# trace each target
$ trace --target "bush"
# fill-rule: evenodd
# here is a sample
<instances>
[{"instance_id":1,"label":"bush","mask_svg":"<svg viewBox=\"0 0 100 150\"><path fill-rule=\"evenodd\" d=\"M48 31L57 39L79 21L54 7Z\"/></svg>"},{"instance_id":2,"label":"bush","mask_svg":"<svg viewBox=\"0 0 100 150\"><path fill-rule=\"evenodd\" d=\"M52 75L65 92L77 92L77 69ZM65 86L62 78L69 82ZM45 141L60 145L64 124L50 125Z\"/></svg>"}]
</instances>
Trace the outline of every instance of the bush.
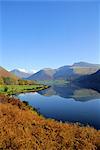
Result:
<instances>
[{"instance_id":1,"label":"bush","mask_svg":"<svg viewBox=\"0 0 100 150\"><path fill-rule=\"evenodd\" d=\"M100 132L93 128L86 126L88 127L81 127L77 124L60 123L51 119L46 119L40 116L36 113L25 107L25 109L22 109L23 105L23 103L19 100L12 97L12 98L4 96L0 96L0 102L1 100L0 109L0 150L6 149L17 150L40 150L90 150L99 150L100 148ZM26 100L25 103L27 104Z\"/></svg>"},{"instance_id":2,"label":"bush","mask_svg":"<svg viewBox=\"0 0 100 150\"><path fill-rule=\"evenodd\" d=\"M6 85L4 88L4 92L7 92L8 88Z\"/></svg>"},{"instance_id":3,"label":"bush","mask_svg":"<svg viewBox=\"0 0 100 150\"><path fill-rule=\"evenodd\" d=\"M23 102L27 107L29 104L29 102L27 101L23 101Z\"/></svg>"}]
</instances>

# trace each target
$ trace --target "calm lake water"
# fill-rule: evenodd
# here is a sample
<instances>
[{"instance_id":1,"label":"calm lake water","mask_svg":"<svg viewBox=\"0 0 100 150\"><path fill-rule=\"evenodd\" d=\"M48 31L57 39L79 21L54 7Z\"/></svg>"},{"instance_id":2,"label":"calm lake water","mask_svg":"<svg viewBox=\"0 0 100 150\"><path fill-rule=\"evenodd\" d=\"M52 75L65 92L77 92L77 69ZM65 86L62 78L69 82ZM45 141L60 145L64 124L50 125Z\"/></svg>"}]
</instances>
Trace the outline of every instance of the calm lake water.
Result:
<instances>
[{"instance_id":1,"label":"calm lake water","mask_svg":"<svg viewBox=\"0 0 100 150\"><path fill-rule=\"evenodd\" d=\"M84 89L77 87L71 86L57 85L53 85L53 86L45 90L39 91L40 92L30 93L20 94L17 96L20 100L24 101L28 101L30 105L36 108L41 114L47 118L52 118L56 120L60 120L64 122L71 122L76 123L74 122L79 122L85 125L89 124L91 126L95 127L96 129L100 129L100 94L99 92L92 89Z\"/></svg>"}]
</instances>

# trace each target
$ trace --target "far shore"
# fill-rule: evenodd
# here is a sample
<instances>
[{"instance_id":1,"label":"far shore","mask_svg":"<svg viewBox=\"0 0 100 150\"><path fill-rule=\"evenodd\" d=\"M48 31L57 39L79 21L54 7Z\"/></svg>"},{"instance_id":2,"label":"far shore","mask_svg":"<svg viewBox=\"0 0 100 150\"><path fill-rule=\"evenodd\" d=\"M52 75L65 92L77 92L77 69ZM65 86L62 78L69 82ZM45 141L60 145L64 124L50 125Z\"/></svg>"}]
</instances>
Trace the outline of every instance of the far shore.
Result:
<instances>
[{"instance_id":1,"label":"far shore","mask_svg":"<svg viewBox=\"0 0 100 150\"><path fill-rule=\"evenodd\" d=\"M0 85L0 94L11 95L13 95L23 93L35 92L43 90L48 88L51 87L47 85L37 84L35 85Z\"/></svg>"}]
</instances>

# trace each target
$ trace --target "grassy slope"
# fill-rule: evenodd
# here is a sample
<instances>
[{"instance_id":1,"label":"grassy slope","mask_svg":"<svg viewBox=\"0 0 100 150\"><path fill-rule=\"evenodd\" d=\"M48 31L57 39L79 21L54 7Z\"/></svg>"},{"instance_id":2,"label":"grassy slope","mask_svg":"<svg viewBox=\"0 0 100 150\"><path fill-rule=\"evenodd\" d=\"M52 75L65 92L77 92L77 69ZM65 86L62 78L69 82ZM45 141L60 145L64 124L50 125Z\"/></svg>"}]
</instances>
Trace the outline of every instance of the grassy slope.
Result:
<instances>
[{"instance_id":1,"label":"grassy slope","mask_svg":"<svg viewBox=\"0 0 100 150\"><path fill-rule=\"evenodd\" d=\"M0 149L4 149L9 150L7 149L14 150L42 150L75 150L91 150L100 149L100 131L98 131L92 128L88 127L81 127L77 125L60 123L53 120L43 118L43 117L39 116L36 112L31 109L30 109L17 99L10 98L2 95L0 98L1 103L0 106Z\"/></svg>"},{"instance_id":2,"label":"grassy slope","mask_svg":"<svg viewBox=\"0 0 100 150\"><path fill-rule=\"evenodd\" d=\"M99 67L72 67L75 73L80 75L84 75L91 74L97 71L98 69L99 71Z\"/></svg>"}]
</instances>

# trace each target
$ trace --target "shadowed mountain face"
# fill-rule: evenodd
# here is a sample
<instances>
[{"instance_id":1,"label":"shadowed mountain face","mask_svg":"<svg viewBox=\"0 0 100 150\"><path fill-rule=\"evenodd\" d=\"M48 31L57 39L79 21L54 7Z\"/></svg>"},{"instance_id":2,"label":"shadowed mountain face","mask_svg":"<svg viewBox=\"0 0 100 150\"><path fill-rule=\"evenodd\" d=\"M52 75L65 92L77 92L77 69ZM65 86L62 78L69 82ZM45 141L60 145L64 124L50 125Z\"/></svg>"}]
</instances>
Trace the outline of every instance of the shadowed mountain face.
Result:
<instances>
[{"instance_id":1,"label":"shadowed mountain face","mask_svg":"<svg viewBox=\"0 0 100 150\"><path fill-rule=\"evenodd\" d=\"M27 79L32 80L72 80L77 78L83 75L88 75L93 73L100 69L100 65L87 63L85 62L78 62L80 63L75 63L71 66L64 66L57 69L47 69L49 68L41 70L38 72L34 74Z\"/></svg>"},{"instance_id":2,"label":"shadowed mountain face","mask_svg":"<svg viewBox=\"0 0 100 150\"><path fill-rule=\"evenodd\" d=\"M19 69L15 69L11 71L10 72L20 78L27 78L33 74L26 73L18 70Z\"/></svg>"},{"instance_id":3,"label":"shadowed mountain face","mask_svg":"<svg viewBox=\"0 0 100 150\"><path fill-rule=\"evenodd\" d=\"M97 90L100 91L100 70L97 71L97 72L90 75L86 75L79 78L74 81L73 82L77 85L82 86L80 87L92 88Z\"/></svg>"},{"instance_id":4,"label":"shadowed mountain face","mask_svg":"<svg viewBox=\"0 0 100 150\"><path fill-rule=\"evenodd\" d=\"M41 70L38 72L34 74L27 79L31 80L52 80L53 78L54 73L55 75L56 70L54 69L47 68L42 70Z\"/></svg>"},{"instance_id":5,"label":"shadowed mountain face","mask_svg":"<svg viewBox=\"0 0 100 150\"><path fill-rule=\"evenodd\" d=\"M40 94L46 96L50 96L57 95L64 98L69 99L67 98L72 98L77 101L82 101L80 102L88 101L93 99L97 99L100 98L100 93L98 91L91 89L85 88L81 88L77 86L73 85L63 86L65 85L58 85L60 86L56 85L54 85L48 89L41 91L37 92Z\"/></svg>"},{"instance_id":6,"label":"shadowed mountain face","mask_svg":"<svg viewBox=\"0 0 100 150\"><path fill-rule=\"evenodd\" d=\"M72 68L69 66L66 66L58 68L56 72L53 77L56 81L56 79L61 79L68 80L69 79L70 81L70 77L71 79L74 75L74 78L78 76L79 75L75 73L73 69L74 68Z\"/></svg>"}]
</instances>

